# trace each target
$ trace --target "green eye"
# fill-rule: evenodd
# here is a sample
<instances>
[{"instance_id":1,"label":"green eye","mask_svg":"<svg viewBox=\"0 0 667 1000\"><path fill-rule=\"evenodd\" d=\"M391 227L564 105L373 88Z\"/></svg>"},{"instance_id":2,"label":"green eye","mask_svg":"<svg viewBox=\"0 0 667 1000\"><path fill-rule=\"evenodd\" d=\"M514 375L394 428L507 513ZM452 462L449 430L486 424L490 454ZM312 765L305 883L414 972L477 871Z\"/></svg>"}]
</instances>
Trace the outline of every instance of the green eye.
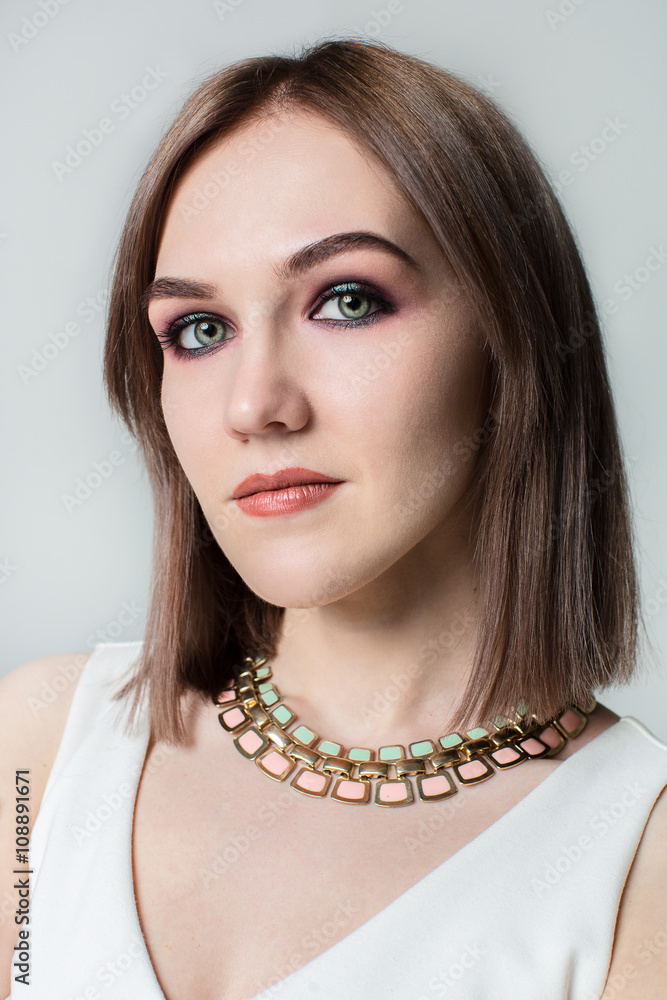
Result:
<instances>
[{"instance_id":1,"label":"green eye","mask_svg":"<svg viewBox=\"0 0 667 1000\"><path fill-rule=\"evenodd\" d=\"M172 323L164 333L157 337L166 347L171 347L176 354L195 356L209 348L222 344L233 338L234 334L226 336L230 328L226 322L214 316L206 314L192 314L183 317Z\"/></svg>"},{"instance_id":2,"label":"green eye","mask_svg":"<svg viewBox=\"0 0 667 1000\"><path fill-rule=\"evenodd\" d=\"M202 319L183 328L181 332L188 330L192 325L194 337L200 345L207 346L223 337L227 325L221 320Z\"/></svg>"},{"instance_id":3,"label":"green eye","mask_svg":"<svg viewBox=\"0 0 667 1000\"><path fill-rule=\"evenodd\" d=\"M316 313L311 317L331 322L335 325L351 326L362 325L372 322L381 315L393 312L394 308L380 293L355 283L345 283L334 286L323 295Z\"/></svg>"}]
</instances>

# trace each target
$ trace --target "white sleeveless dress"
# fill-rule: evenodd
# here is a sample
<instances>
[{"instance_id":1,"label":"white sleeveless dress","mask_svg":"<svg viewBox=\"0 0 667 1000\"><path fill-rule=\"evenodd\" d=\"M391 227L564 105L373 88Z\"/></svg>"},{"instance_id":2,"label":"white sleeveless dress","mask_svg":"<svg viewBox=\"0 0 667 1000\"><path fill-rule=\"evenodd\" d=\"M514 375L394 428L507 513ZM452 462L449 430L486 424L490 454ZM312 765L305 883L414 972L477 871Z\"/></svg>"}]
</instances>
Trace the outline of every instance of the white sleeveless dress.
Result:
<instances>
[{"instance_id":1,"label":"white sleeveless dress","mask_svg":"<svg viewBox=\"0 0 667 1000\"><path fill-rule=\"evenodd\" d=\"M297 970L276 970L275 984L259 983L253 1000L453 1000L499 1000L537 996L544 1000L598 1000L604 986L612 949L615 922L624 883L654 802L667 782L667 747L632 717L624 717L567 759L505 815L349 935ZM11 1000L164 1000L142 934L134 897L131 852L134 803L148 743L147 717L144 710L139 735L127 736L113 721L120 716L120 704L109 699L140 653L141 642L97 644L82 674L31 838L31 970L28 988L12 980Z\"/></svg>"}]
</instances>

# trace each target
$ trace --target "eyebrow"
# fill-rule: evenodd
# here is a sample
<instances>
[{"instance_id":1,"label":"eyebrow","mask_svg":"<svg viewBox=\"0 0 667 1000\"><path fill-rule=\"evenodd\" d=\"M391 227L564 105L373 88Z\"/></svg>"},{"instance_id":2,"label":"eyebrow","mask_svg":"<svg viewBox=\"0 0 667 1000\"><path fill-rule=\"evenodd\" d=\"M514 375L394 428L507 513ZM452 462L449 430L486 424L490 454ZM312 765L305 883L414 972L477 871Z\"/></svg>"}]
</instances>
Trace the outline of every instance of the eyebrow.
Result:
<instances>
[{"instance_id":1,"label":"eyebrow","mask_svg":"<svg viewBox=\"0 0 667 1000\"><path fill-rule=\"evenodd\" d=\"M351 249L375 249L391 255L418 273L421 269L415 259L405 250L386 238L368 231L358 231L331 235L319 241L306 245L296 251L274 270L278 278L283 282L300 275L321 263ZM153 299L180 298L209 299L215 297L219 290L213 285L183 278L161 277L152 281L141 297L141 306L145 310Z\"/></svg>"}]
</instances>

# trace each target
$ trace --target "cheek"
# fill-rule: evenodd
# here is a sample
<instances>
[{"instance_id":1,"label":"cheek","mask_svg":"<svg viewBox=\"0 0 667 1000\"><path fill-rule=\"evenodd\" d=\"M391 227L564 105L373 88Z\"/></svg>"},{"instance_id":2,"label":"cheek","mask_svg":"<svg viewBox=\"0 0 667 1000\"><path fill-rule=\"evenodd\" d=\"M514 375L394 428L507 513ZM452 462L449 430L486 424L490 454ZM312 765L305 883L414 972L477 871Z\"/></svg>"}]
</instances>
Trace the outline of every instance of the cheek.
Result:
<instances>
[{"instance_id":1,"label":"cheek","mask_svg":"<svg viewBox=\"0 0 667 1000\"><path fill-rule=\"evenodd\" d=\"M474 330L452 331L445 329L441 337L436 337L428 330L409 334L401 350L382 362L381 355L366 369L361 404L354 408L358 432L368 447L367 457L379 476L399 476L406 472L431 477L437 465L448 462L465 467L467 457L472 457L469 445L471 438L483 425L486 414L486 358L482 350L481 341Z\"/></svg>"},{"instance_id":2,"label":"cheek","mask_svg":"<svg viewBox=\"0 0 667 1000\"><path fill-rule=\"evenodd\" d=\"M206 460L206 456L215 440L220 441L220 434L209 417L211 412L210 404L205 385L192 386L185 367L191 362L184 362L179 365L180 370L172 370L172 366L165 364L161 392L161 402L165 422L173 447L186 475L197 491L202 477L211 466Z\"/></svg>"}]
</instances>

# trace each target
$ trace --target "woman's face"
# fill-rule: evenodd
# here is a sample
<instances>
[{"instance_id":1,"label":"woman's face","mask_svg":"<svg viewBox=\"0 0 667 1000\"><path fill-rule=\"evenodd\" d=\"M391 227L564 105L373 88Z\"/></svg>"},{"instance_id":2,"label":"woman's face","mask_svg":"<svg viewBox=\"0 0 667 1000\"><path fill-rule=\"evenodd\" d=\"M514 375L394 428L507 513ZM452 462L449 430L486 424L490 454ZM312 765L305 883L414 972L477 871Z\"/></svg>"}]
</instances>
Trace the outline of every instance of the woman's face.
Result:
<instances>
[{"instance_id":1,"label":"woman's face","mask_svg":"<svg viewBox=\"0 0 667 1000\"><path fill-rule=\"evenodd\" d=\"M429 230L383 170L355 147L348 136L313 114L291 113L245 128L203 155L181 178L165 219L148 319L164 350L162 405L171 440L217 543L250 588L268 602L283 607L314 607L342 599L370 584L401 586L407 573L428 575L465 552L469 525L456 505L471 480L488 406L484 341L467 300ZM232 494L248 476L303 468L339 482L336 487L301 487L240 502ZM164 338L170 330L178 339L170 347Z\"/></svg>"}]
</instances>

